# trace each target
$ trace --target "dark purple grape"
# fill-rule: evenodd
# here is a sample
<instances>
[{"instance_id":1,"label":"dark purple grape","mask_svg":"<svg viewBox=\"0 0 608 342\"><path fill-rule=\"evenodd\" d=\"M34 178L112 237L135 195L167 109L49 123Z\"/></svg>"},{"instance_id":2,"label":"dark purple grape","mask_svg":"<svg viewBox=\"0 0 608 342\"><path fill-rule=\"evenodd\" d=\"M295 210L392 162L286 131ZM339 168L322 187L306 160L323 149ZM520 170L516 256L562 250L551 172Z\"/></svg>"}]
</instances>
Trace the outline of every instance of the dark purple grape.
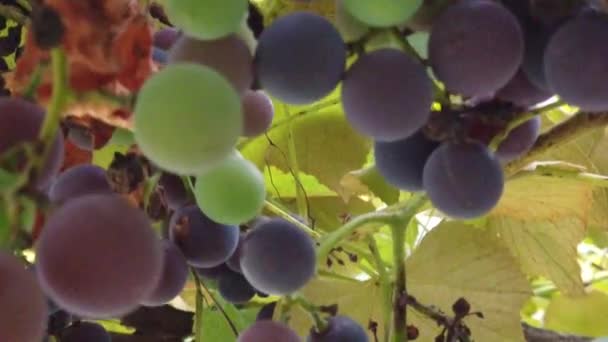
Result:
<instances>
[{"instance_id":1,"label":"dark purple grape","mask_svg":"<svg viewBox=\"0 0 608 342\"><path fill-rule=\"evenodd\" d=\"M219 277L218 286L219 292L226 301L236 304L245 303L252 299L256 294L255 290L242 274L231 271L223 274Z\"/></svg>"},{"instance_id":2,"label":"dark purple grape","mask_svg":"<svg viewBox=\"0 0 608 342\"><path fill-rule=\"evenodd\" d=\"M237 342L301 342L301 340L297 334L285 324L269 320L261 320L263 321L258 321L249 327L239 335Z\"/></svg>"},{"instance_id":3,"label":"dark purple grape","mask_svg":"<svg viewBox=\"0 0 608 342\"><path fill-rule=\"evenodd\" d=\"M367 334L363 327L349 317L343 316L335 316L328 319L328 325L325 331L320 333L313 330L311 332L307 339L307 342L368 342L369 339Z\"/></svg>"},{"instance_id":4,"label":"dark purple grape","mask_svg":"<svg viewBox=\"0 0 608 342\"><path fill-rule=\"evenodd\" d=\"M148 295L141 303L146 306L158 306L167 303L181 293L188 279L189 269L185 258L181 251L169 240L163 240L162 244L164 252L163 263L163 268L161 277L153 292Z\"/></svg>"},{"instance_id":5,"label":"dark purple grape","mask_svg":"<svg viewBox=\"0 0 608 342\"><path fill-rule=\"evenodd\" d=\"M529 107L548 99L553 95L549 92L541 89L536 86L530 81L525 73L520 69L510 81L501 89L495 94L495 97L501 100L509 102L517 106L524 107Z\"/></svg>"},{"instance_id":6,"label":"dark purple grape","mask_svg":"<svg viewBox=\"0 0 608 342\"><path fill-rule=\"evenodd\" d=\"M412 135L429 121L430 109L433 99L433 90L431 81L422 65L407 54L395 49L380 49L364 55L357 60L346 73L342 88L342 103L347 120L354 128L378 141L393 141L405 138Z\"/></svg>"},{"instance_id":7,"label":"dark purple grape","mask_svg":"<svg viewBox=\"0 0 608 342\"><path fill-rule=\"evenodd\" d=\"M243 135L251 137L263 134L271 125L274 115L274 108L271 100L263 91L258 91L248 90L244 95L242 101L244 119L243 130L244 128Z\"/></svg>"},{"instance_id":8,"label":"dark purple grape","mask_svg":"<svg viewBox=\"0 0 608 342\"><path fill-rule=\"evenodd\" d=\"M61 203L88 194L112 194L112 189L106 177L106 173L104 169L98 166L89 164L81 164L68 169L59 175L52 185L49 191L49 199L55 203Z\"/></svg>"},{"instance_id":9,"label":"dark purple grape","mask_svg":"<svg viewBox=\"0 0 608 342\"><path fill-rule=\"evenodd\" d=\"M215 40L198 40L192 37L184 36L178 39L169 52L169 63L176 63L191 62L201 64L209 67L215 70L227 79L238 92L242 95L250 87L253 81L252 58L251 52L245 42L236 35L234 34Z\"/></svg>"},{"instance_id":10,"label":"dark purple grape","mask_svg":"<svg viewBox=\"0 0 608 342\"><path fill-rule=\"evenodd\" d=\"M545 27L536 23L529 23L524 27L525 41L525 50L521 68L526 75L529 81L538 88L549 92L550 87L547 82L544 65L544 53L550 39L558 27Z\"/></svg>"},{"instance_id":11,"label":"dark purple grape","mask_svg":"<svg viewBox=\"0 0 608 342\"><path fill-rule=\"evenodd\" d=\"M61 332L60 341L63 342L111 342L111 338L107 331L100 325L96 323L90 322L78 322L73 324Z\"/></svg>"},{"instance_id":12,"label":"dark purple grape","mask_svg":"<svg viewBox=\"0 0 608 342\"><path fill-rule=\"evenodd\" d=\"M561 26L551 39L545 51L544 59L546 76L551 89L557 93L565 102L589 111L602 111L608 109L608 51L608 14L587 12Z\"/></svg>"},{"instance_id":13,"label":"dark purple grape","mask_svg":"<svg viewBox=\"0 0 608 342\"><path fill-rule=\"evenodd\" d=\"M152 58L155 62L163 65L168 63L168 53L164 50L154 47L152 51Z\"/></svg>"},{"instance_id":14,"label":"dark purple grape","mask_svg":"<svg viewBox=\"0 0 608 342\"><path fill-rule=\"evenodd\" d=\"M47 334L57 335L65 328L71 323L72 317L69 313L63 310L59 310L49 316L47 327Z\"/></svg>"},{"instance_id":15,"label":"dark purple grape","mask_svg":"<svg viewBox=\"0 0 608 342\"><path fill-rule=\"evenodd\" d=\"M306 284L315 274L316 260L314 242L306 233L294 225L282 219L273 219L256 227L248 232L243 243L241 254L241 268L248 281L257 289L269 294L283 295L296 291Z\"/></svg>"},{"instance_id":16,"label":"dark purple grape","mask_svg":"<svg viewBox=\"0 0 608 342\"><path fill-rule=\"evenodd\" d=\"M153 38L153 46L158 48L162 50L169 50L175 43L182 34L176 29L172 28L164 28L154 33Z\"/></svg>"},{"instance_id":17,"label":"dark purple grape","mask_svg":"<svg viewBox=\"0 0 608 342\"><path fill-rule=\"evenodd\" d=\"M240 265L240 261L242 246L244 239L245 233L241 233L239 237L239 239L237 247L234 252L226 262L227 267L236 272L241 273L242 273L241 267Z\"/></svg>"},{"instance_id":18,"label":"dark purple grape","mask_svg":"<svg viewBox=\"0 0 608 342\"><path fill-rule=\"evenodd\" d=\"M45 224L36 245L38 279L45 293L61 307L70 312L79 316L100 318L121 316L136 308L150 293L158 282L162 271L162 251L161 246L145 214L118 195L106 195L95 194L82 196L77 200L69 201L50 215Z\"/></svg>"},{"instance_id":19,"label":"dark purple grape","mask_svg":"<svg viewBox=\"0 0 608 342\"><path fill-rule=\"evenodd\" d=\"M214 267L208 268L195 268L196 271L198 275L204 278L214 280L218 280L222 275L233 271L231 269L227 267L225 263L223 263L219 265Z\"/></svg>"},{"instance_id":20,"label":"dark purple grape","mask_svg":"<svg viewBox=\"0 0 608 342\"><path fill-rule=\"evenodd\" d=\"M4 97L0 99L0 132L0 155L22 143L32 143L36 141L45 115L44 109L37 105L22 99L13 97ZM42 189L47 187L51 180L59 171L63 162L63 135L57 134L53 143L50 155L42 167L42 171L36 178L36 184L38 188Z\"/></svg>"},{"instance_id":21,"label":"dark purple grape","mask_svg":"<svg viewBox=\"0 0 608 342\"><path fill-rule=\"evenodd\" d=\"M170 238L181 250L190 264L195 267L206 268L217 266L225 262L235 251L238 243L239 233L239 227L220 224L213 221L203 214L197 206L192 205L182 208L175 212L171 219Z\"/></svg>"},{"instance_id":22,"label":"dark purple grape","mask_svg":"<svg viewBox=\"0 0 608 342\"><path fill-rule=\"evenodd\" d=\"M468 219L478 217L487 213L496 205L502 194L504 186L504 177L501 165L497 158L492 154L486 146L478 142L470 143L454 143L446 142L437 148L430 156L423 170L423 185L433 205L442 212L454 218Z\"/></svg>"},{"instance_id":23,"label":"dark purple grape","mask_svg":"<svg viewBox=\"0 0 608 342\"><path fill-rule=\"evenodd\" d=\"M259 38L255 59L255 71L260 85L274 97L291 104L305 104L314 102L329 94L338 84L345 68L346 50L340 35L330 22L320 16L306 12L296 12L276 19L270 27L266 28Z\"/></svg>"},{"instance_id":24,"label":"dark purple grape","mask_svg":"<svg viewBox=\"0 0 608 342\"><path fill-rule=\"evenodd\" d=\"M59 12L51 6L41 4L40 6L34 6L31 15L31 23L30 28L37 47L47 50L60 45L64 35L66 28L63 23Z\"/></svg>"},{"instance_id":25,"label":"dark purple grape","mask_svg":"<svg viewBox=\"0 0 608 342\"><path fill-rule=\"evenodd\" d=\"M448 90L468 96L483 95L497 90L502 87L513 77L521 63L523 57L524 45L522 29L518 21L512 13L498 2L487 0L469 0L458 2L448 7L434 22L428 43L429 60L437 78L443 82Z\"/></svg>"},{"instance_id":26,"label":"dark purple grape","mask_svg":"<svg viewBox=\"0 0 608 342\"><path fill-rule=\"evenodd\" d=\"M0 286L0 341L39 342L42 338L45 332L47 324L47 302L36 280L35 274L25 269L25 265L13 256L3 251L0 251L0 273L1 277Z\"/></svg>"},{"instance_id":27,"label":"dark purple grape","mask_svg":"<svg viewBox=\"0 0 608 342\"><path fill-rule=\"evenodd\" d=\"M531 119L512 130L506 138L501 143L495 153L499 160L504 163L508 162L522 155L530 149L534 144L540 132L541 120L538 116Z\"/></svg>"},{"instance_id":28,"label":"dark purple grape","mask_svg":"<svg viewBox=\"0 0 608 342\"><path fill-rule=\"evenodd\" d=\"M407 138L393 142L375 142L374 147L375 164L378 171L387 182L403 190L410 191L419 191L423 190L422 181L423 168L430 154L436 149L439 144L427 138L421 130Z\"/></svg>"},{"instance_id":29,"label":"dark purple grape","mask_svg":"<svg viewBox=\"0 0 608 342\"><path fill-rule=\"evenodd\" d=\"M276 306L277 302L270 302L272 303L265 304L260 310L256 316L256 321L268 320L272 320Z\"/></svg>"},{"instance_id":30,"label":"dark purple grape","mask_svg":"<svg viewBox=\"0 0 608 342\"><path fill-rule=\"evenodd\" d=\"M163 173L160 178L158 185L161 190L165 200L169 208L173 210L176 210L192 202L189 196L185 185L181 178L181 177L171 174L167 173Z\"/></svg>"},{"instance_id":31,"label":"dark purple grape","mask_svg":"<svg viewBox=\"0 0 608 342\"><path fill-rule=\"evenodd\" d=\"M79 148L83 150L90 151L94 151L94 135L90 128L77 125L73 125L75 126L69 128L68 135L68 139L75 145Z\"/></svg>"}]
</instances>

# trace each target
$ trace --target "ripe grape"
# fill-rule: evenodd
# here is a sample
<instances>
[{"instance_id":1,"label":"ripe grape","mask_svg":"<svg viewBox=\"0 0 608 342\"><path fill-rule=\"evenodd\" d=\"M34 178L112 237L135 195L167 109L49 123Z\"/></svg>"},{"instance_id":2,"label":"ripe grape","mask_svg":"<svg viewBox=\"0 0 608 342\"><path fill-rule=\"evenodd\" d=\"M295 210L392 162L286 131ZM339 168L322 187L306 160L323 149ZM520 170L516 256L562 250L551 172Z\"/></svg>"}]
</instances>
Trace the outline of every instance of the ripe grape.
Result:
<instances>
[{"instance_id":1,"label":"ripe grape","mask_svg":"<svg viewBox=\"0 0 608 342\"><path fill-rule=\"evenodd\" d=\"M179 30L172 28L165 28L155 32L153 36L153 46L161 49L162 50L169 50L175 43L182 34Z\"/></svg>"},{"instance_id":2,"label":"ripe grape","mask_svg":"<svg viewBox=\"0 0 608 342\"><path fill-rule=\"evenodd\" d=\"M319 333L313 330L311 332L307 340L309 342L336 342L340 341L357 342L368 342L369 340L366 332L363 327L349 317L343 316L335 316L328 319L328 325L325 331Z\"/></svg>"},{"instance_id":3,"label":"ripe grape","mask_svg":"<svg viewBox=\"0 0 608 342\"><path fill-rule=\"evenodd\" d=\"M152 51L152 57L153 61L157 63L162 65L167 64L168 60L168 53L164 50L154 47Z\"/></svg>"},{"instance_id":4,"label":"ripe grape","mask_svg":"<svg viewBox=\"0 0 608 342\"><path fill-rule=\"evenodd\" d=\"M283 295L296 291L306 284L313 276L315 272L316 260L314 244L312 239L303 231L294 225L282 219L272 219L249 231L243 243L241 254L241 268L247 280L257 289L269 294Z\"/></svg>"},{"instance_id":5,"label":"ripe grape","mask_svg":"<svg viewBox=\"0 0 608 342\"><path fill-rule=\"evenodd\" d=\"M100 325L96 323L90 322L78 322L73 324L61 332L60 341L63 342L110 342L111 338L107 331Z\"/></svg>"},{"instance_id":6,"label":"ripe grape","mask_svg":"<svg viewBox=\"0 0 608 342\"><path fill-rule=\"evenodd\" d=\"M269 128L272 122L274 114L274 109L272 101L264 92L260 91L249 90L244 95L242 100L243 112L244 116L243 135L250 137L261 135Z\"/></svg>"},{"instance_id":7,"label":"ripe grape","mask_svg":"<svg viewBox=\"0 0 608 342\"><path fill-rule=\"evenodd\" d=\"M189 269L185 258L181 251L171 241L163 240L162 242L164 253L162 274L158 283L154 291L148 295L142 303L147 306L158 306L164 304L177 296L183 289L187 281Z\"/></svg>"},{"instance_id":8,"label":"ripe grape","mask_svg":"<svg viewBox=\"0 0 608 342\"><path fill-rule=\"evenodd\" d=\"M487 0L462 1L448 7L435 21L432 28L428 44L429 58L432 68L437 78L443 82L448 90L470 96L487 94L497 90L505 85L513 76L520 65L523 58L524 47L523 34L520 24L512 13L499 3Z\"/></svg>"},{"instance_id":9,"label":"ripe grape","mask_svg":"<svg viewBox=\"0 0 608 342\"><path fill-rule=\"evenodd\" d=\"M2 309L0 311L0 341L7 341L34 342L39 342L42 338L46 329L47 321L47 302L37 282L34 274L28 271L22 263L13 256L5 252L0 252L0 273L3 279L0 283L0 305Z\"/></svg>"},{"instance_id":10,"label":"ripe grape","mask_svg":"<svg viewBox=\"0 0 608 342\"><path fill-rule=\"evenodd\" d=\"M241 267L240 264L240 258L241 254L242 246L244 239L245 233L241 233L239 236L239 239L237 247L234 252L226 262L226 266L235 272L242 273Z\"/></svg>"},{"instance_id":11,"label":"ripe grape","mask_svg":"<svg viewBox=\"0 0 608 342\"><path fill-rule=\"evenodd\" d=\"M504 163L512 160L522 155L530 149L534 144L539 134L541 123L540 117L537 116L529 120L510 131L508 135L501 143L495 153L499 160Z\"/></svg>"},{"instance_id":12,"label":"ripe grape","mask_svg":"<svg viewBox=\"0 0 608 342\"><path fill-rule=\"evenodd\" d=\"M63 310L57 310L57 311L49 315L47 327L47 333L55 335L58 334L68 326L72 320L72 316L67 312Z\"/></svg>"},{"instance_id":13,"label":"ripe grape","mask_svg":"<svg viewBox=\"0 0 608 342\"><path fill-rule=\"evenodd\" d=\"M73 201L69 201L49 216L36 245L38 279L45 293L61 307L72 313L80 316L101 318L118 316L131 312L153 290L159 279L162 269L162 248L145 214L118 195L92 194L82 196Z\"/></svg>"},{"instance_id":14,"label":"ripe grape","mask_svg":"<svg viewBox=\"0 0 608 342\"><path fill-rule=\"evenodd\" d=\"M285 324L269 320L261 320L263 321L258 321L249 327L239 335L237 342L301 342L301 340L297 334Z\"/></svg>"},{"instance_id":15,"label":"ripe grape","mask_svg":"<svg viewBox=\"0 0 608 342\"><path fill-rule=\"evenodd\" d=\"M552 37L558 26L552 27L547 27L537 24L529 23L524 26L525 42L525 50L521 68L533 85L548 92L550 87L546 78L544 62L544 53L551 37Z\"/></svg>"},{"instance_id":16,"label":"ripe grape","mask_svg":"<svg viewBox=\"0 0 608 342\"><path fill-rule=\"evenodd\" d=\"M520 69L508 83L495 94L495 97L501 100L506 101L518 106L525 107L529 107L549 99L552 95L550 92L540 89L531 82L525 72Z\"/></svg>"},{"instance_id":17,"label":"ripe grape","mask_svg":"<svg viewBox=\"0 0 608 342\"><path fill-rule=\"evenodd\" d=\"M49 199L55 203L62 203L66 201L83 195L92 194L112 194L112 189L106 177L106 173L104 169L98 166L89 164L83 164L72 167L60 174L52 184L49 191Z\"/></svg>"},{"instance_id":18,"label":"ripe grape","mask_svg":"<svg viewBox=\"0 0 608 342\"><path fill-rule=\"evenodd\" d=\"M223 298L229 302L236 304L246 303L254 297L256 293L255 289L251 285L242 274L231 271L223 274L219 277L218 287L219 291Z\"/></svg>"},{"instance_id":19,"label":"ripe grape","mask_svg":"<svg viewBox=\"0 0 608 342\"><path fill-rule=\"evenodd\" d=\"M23 143L33 143L37 141L40 128L44 119L45 113L43 108L26 100L14 97L2 97L0 100L0 130L0 154L3 154ZM63 162L63 135L57 134L54 140L50 154L41 169L41 173L36 176L36 186L40 189L46 188L49 184L51 180L59 171Z\"/></svg>"},{"instance_id":20,"label":"ripe grape","mask_svg":"<svg viewBox=\"0 0 608 342\"><path fill-rule=\"evenodd\" d=\"M407 138L392 142L375 142L374 149L375 163L379 173L385 178L387 182L403 190L410 191L419 191L423 190L422 181L423 168L429 156L437 148L438 143L427 138L421 130Z\"/></svg>"},{"instance_id":21,"label":"ripe grape","mask_svg":"<svg viewBox=\"0 0 608 342\"><path fill-rule=\"evenodd\" d=\"M320 99L330 93L339 82L345 68L346 51L339 33L332 24L322 17L308 12L297 12L277 19L261 34L256 51L254 67L260 84L271 95L289 104L307 104Z\"/></svg>"},{"instance_id":22,"label":"ripe grape","mask_svg":"<svg viewBox=\"0 0 608 342\"><path fill-rule=\"evenodd\" d=\"M342 88L342 104L347 118L351 125L362 133L380 141L393 141L405 138L413 134L429 121L430 109L433 99L433 91L432 84L423 66L408 55L398 50L392 49L380 49L367 54L359 58L346 73Z\"/></svg>"},{"instance_id":23,"label":"ripe grape","mask_svg":"<svg viewBox=\"0 0 608 342\"><path fill-rule=\"evenodd\" d=\"M265 304L260 310L256 316L256 321L267 320L272 320L277 302L270 302L272 303Z\"/></svg>"},{"instance_id":24,"label":"ripe grape","mask_svg":"<svg viewBox=\"0 0 608 342\"><path fill-rule=\"evenodd\" d=\"M450 5L455 1L452 0L424 0L421 5L416 12L408 22L407 20L406 26L416 31L430 31L434 22L439 15Z\"/></svg>"},{"instance_id":25,"label":"ripe grape","mask_svg":"<svg viewBox=\"0 0 608 342\"><path fill-rule=\"evenodd\" d=\"M561 26L550 40L545 52L544 60L545 64L545 71L549 85L565 102L579 107L584 110L593 111L602 111L608 109L608 85L605 81L608 77L608 14L587 12Z\"/></svg>"},{"instance_id":26,"label":"ripe grape","mask_svg":"<svg viewBox=\"0 0 608 342\"><path fill-rule=\"evenodd\" d=\"M163 173L159 180L158 186L161 190L165 200L169 208L173 210L176 210L190 203L190 199L184 183L180 177L169 173Z\"/></svg>"},{"instance_id":27,"label":"ripe grape","mask_svg":"<svg viewBox=\"0 0 608 342\"><path fill-rule=\"evenodd\" d=\"M501 165L497 158L492 154L486 146L478 142L470 143L453 143L447 142L438 147L430 156L423 170L423 185L433 205L438 209L451 217L465 219L478 217L488 212L496 205L502 194L504 185L504 177Z\"/></svg>"},{"instance_id":28,"label":"ripe grape","mask_svg":"<svg viewBox=\"0 0 608 342\"><path fill-rule=\"evenodd\" d=\"M174 44L169 53L169 63L191 62L204 65L215 70L229 81L234 88L239 94L243 94L252 85L253 77L252 62L253 58L249 49L245 42L236 35L233 34L216 40L200 40L187 36L183 36Z\"/></svg>"},{"instance_id":29,"label":"ripe grape","mask_svg":"<svg viewBox=\"0 0 608 342\"><path fill-rule=\"evenodd\" d=\"M237 31L241 22L245 16L248 10L248 2L245 0L168 0L165 3L165 8L172 23L189 35L201 39L208 40L220 38Z\"/></svg>"},{"instance_id":30,"label":"ripe grape","mask_svg":"<svg viewBox=\"0 0 608 342\"><path fill-rule=\"evenodd\" d=\"M405 23L418 9L423 2L422 0L410 0L406 1L400 0L376 0L372 1L352 0L344 0L344 6L354 17L371 26L384 27L393 26Z\"/></svg>"},{"instance_id":31,"label":"ripe grape","mask_svg":"<svg viewBox=\"0 0 608 342\"><path fill-rule=\"evenodd\" d=\"M369 32L369 27L351 15L348 11L344 6L344 0L336 0L335 19L335 23L338 30L342 37L345 42L352 42L358 40L364 36L365 34Z\"/></svg>"},{"instance_id":32,"label":"ripe grape","mask_svg":"<svg viewBox=\"0 0 608 342\"><path fill-rule=\"evenodd\" d=\"M196 268L196 271L198 275L204 278L208 279L217 280L224 274L231 272L230 268L228 268L226 264L224 263L214 267L208 268Z\"/></svg>"},{"instance_id":33,"label":"ripe grape","mask_svg":"<svg viewBox=\"0 0 608 342\"><path fill-rule=\"evenodd\" d=\"M213 221L201 212L199 208L195 206L186 206L175 212L171 219L169 235L171 240L178 246L186 258L188 263L196 267L208 268L220 265L226 261L235 250L238 243L239 231L238 227L220 224Z\"/></svg>"},{"instance_id":34,"label":"ripe grape","mask_svg":"<svg viewBox=\"0 0 608 342\"><path fill-rule=\"evenodd\" d=\"M266 194L265 189L264 177L253 163L243 158L236 150L232 155L197 177L194 192L197 204L207 217L218 223L236 225L249 221L259 214L264 204Z\"/></svg>"},{"instance_id":35,"label":"ripe grape","mask_svg":"<svg viewBox=\"0 0 608 342\"><path fill-rule=\"evenodd\" d=\"M240 98L231 85L220 74L205 66L187 63L181 63L167 66L146 81L139 93L134 112L135 139L140 149L150 160L161 168L179 174L197 174L213 163L223 159L231 153L236 142L242 131L243 122Z\"/></svg>"}]
</instances>

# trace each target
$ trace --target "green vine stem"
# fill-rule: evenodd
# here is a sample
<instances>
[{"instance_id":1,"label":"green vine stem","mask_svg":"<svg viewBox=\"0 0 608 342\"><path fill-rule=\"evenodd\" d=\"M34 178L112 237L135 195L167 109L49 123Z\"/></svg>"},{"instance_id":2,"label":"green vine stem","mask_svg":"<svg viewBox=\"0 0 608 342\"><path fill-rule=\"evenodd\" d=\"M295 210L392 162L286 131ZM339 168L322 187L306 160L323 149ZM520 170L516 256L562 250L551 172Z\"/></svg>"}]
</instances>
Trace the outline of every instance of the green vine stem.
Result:
<instances>
[{"instance_id":1,"label":"green vine stem","mask_svg":"<svg viewBox=\"0 0 608 342\"><path fill-rule=\"evenodd\" d=\"M206 286L194 269L191 270L196 285L197 291L197 297L199 294L204 297L202 290L204 290L207 295L211 300L215 306L220 312L230 327L235 337L238 337L239 332L235 325L230 318L226 312L220 304L215 298L214 296ZM196 315L202 315L198 311L198 304L197 309ZM204 342L198 340L195 342Z\"/></svg>"},{"instance_id":2,"label":"green vine stem","mask_svg":"<svg viewBox=\"0 0 608 342\"><path fill-rule=\"evenodd\" d=\"M194 338L195 338L194 342L202 342L203 330L203 320L204 302L205 298L202 292L200 280L196 274L193 268L191 271L195 281L196 289L196 295L195 318L195 325L194 330L195 334Z\"/></svg>"},{"instance_id":3,"label":"green vine stem","mask_svg":"<svg viewBox=\"0 0 608 342\"><path fill-rule=\"evenodd\" d=\"M51 153L54 140L60 125L62 114L68 102L69 96L68 71L68 67L66 55L61 48L53 48L51 52L52 80L53 80L52 97L39 133L39 139L43 145L43 150L41 156L34 165L38 171Z\"/></svg>"},{"instance_id":4,"label":"green vine stem","mask_svg":"<svg viewBox=\"0 0 608 342\"><path fill-rule=\"evenodd\" d=\"M290 122L288 126L287 139L287 145L288 151L287 151L289 167L292 169L292 173L294 180L294 184L296 192L296 203L299 215L307 220L309 216L309 211L307 197L299 176L300 174L300 170L297 156L297 152L294 134L294 127L293 122ZM286 118L290 117L289 105L283 104L282 105Z\"/></svg>"},{"instance_id":5,"label":"green vine stem","mask_svg":"<svg viewBox=\"0 0 608 342\"><path fill-rule=\"evenodd\" d=\"M314 327L317 332L321 332L327 329L327 321L322 318L319 313L319 308L317 307L302 296L298 294L295 295L290 297L289 296L287 300L297 304L304 310L309 314L314 324Z\"/></svg>"},{"instance_id":6,"label":"green vine stem","mask_svg":"<svg viewBox=\"0 0 608 342\"><path fill-rule=\"evenodd\" d=\"M566 179L592 185L597 187L608 188L608 176L585 172L581 169L571 168L573 169L562 168L559 164L549 163L546 164L542 163L535 164L532 167L520 170L510 178L512 180L525 177L534 176L539 176Z\"/></svg>"},{"instance_id":7,"label":"green vine stem","mask_svg":"<svg viewBox=\"0 0 608 342\"><path fill-rule=\"evenodd\" d=\"M376 241L374 237L370 236L368 239L369 248L372 254L375 265L378 271L379 279L383 300L383 309L384 335L383 341L388 342L389 338L391 312L392 304L391 281L385 264L380 255Z\"/></svg>"},{"instance_id":8,"label":"green vine stem","mask_svg":"<svg viewBox=\"0 0 608 342\"><path fill-rule=\"evenodd\" d=\"M392 223L391 227L393 246L393 256L394 266L393 271L394 275L393 300L392 341L397 342L407 341L407 311L406 306L401 299L407 295L406 277L405 260L406 256L405 251L405 234L407 226L411 217L397 220L398 221Z\"/></svg>"},{"instance_id":9,"label":"green vine stem","mask_svg":"<svg viewBox=\"0 0 608 342\"><path fill-rule=\"evenodd\" d=\"M305 231L314 238L318 238L322 235L320 233L314 230L307 225L294 218L290 213L283 209L277 204L270 200L266 200L264 208L268 211L278 216L295 225Z\"/></svg>"}]
</instances>

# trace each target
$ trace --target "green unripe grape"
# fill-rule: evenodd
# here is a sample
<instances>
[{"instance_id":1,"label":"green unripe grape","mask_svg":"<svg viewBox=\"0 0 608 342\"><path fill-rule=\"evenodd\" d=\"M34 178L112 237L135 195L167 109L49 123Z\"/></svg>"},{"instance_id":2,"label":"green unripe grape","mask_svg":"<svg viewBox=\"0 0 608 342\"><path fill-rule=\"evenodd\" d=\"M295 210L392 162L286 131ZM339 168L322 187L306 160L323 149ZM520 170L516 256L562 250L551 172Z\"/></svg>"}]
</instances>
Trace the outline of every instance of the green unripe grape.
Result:
<instances>
[{"instance_id":1,"label":"green unripe grape","mask_svg":"<svg viewBox=\"0 0 608 342\"><path fill-rule=\"evenodd\" d=\"M243 117L240 98L230 83L214 70L198 64L178 63L166 67L147 80L138 95L134 113L135 140L145 156L161 168L180 175L197 175L215 163L227 157L232 151L243 128Z\"/></svg>"},{"instance_id":2,"label":"green unripe grape","mask_svg":"<svg viewBox=\"0 0 608 342\"><path fill-rule=\"evenodd\" d=\"M360 39L370 31L368 26L352 16L344 7L344 0L336 0L336 7L335 22L336 26L342 37L345 42L352 42Z\"/></svg>"},{"instance_id":3,"label":"green unripe grape","mask_svg":"<svg viewBox=\"0 0 608 342\"><path fill-rule=\"evenodd\" d=\"M197 203L202 212L215 222L228 225L235 225L244 223L258 216L264 204L266 192L263 176L253 163L243 158L236 150L232 155L197 177L194 192Z\"/></svg>"},{"instance_id":4,"label":"green unripe grape","mask_svg":"<svg viewBox=\"0 0 608 342\"><path fill-rule=\"evenodd\" d=\"M354 17L367 24L376 27L387 27L402 24L408 20L418 9L422 5L423 0L344 0L344 6Z\"/></svg>"},{"instance_id":5,"label":"green unripe grape","mask_svg":"<svg viewBox=\"0 0 608 342\"><path fill-rule=\"evenodd\" d=\"M166 10L172 23L189 35L204 40L211 40L220 38L227 35L238 31L241 22L248 10L248 5L247 0L166 0L165 5Z\"/></svg>"}]
</instances>

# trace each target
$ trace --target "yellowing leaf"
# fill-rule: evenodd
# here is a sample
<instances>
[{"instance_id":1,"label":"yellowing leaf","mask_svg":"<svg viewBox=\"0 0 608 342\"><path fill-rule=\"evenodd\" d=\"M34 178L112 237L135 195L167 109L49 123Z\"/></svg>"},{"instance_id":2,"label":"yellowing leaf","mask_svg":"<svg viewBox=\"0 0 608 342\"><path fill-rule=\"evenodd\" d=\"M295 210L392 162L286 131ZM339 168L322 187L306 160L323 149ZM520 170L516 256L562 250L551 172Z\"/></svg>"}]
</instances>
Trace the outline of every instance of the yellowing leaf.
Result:
<instances>
[{"instance_id":1,"label":"yellowing leaf","mask_svg":"<svg viewBox=\"0 0 608 342\"><path fill-rule=\"evenodd\" d=\"M553 298L548 307L545 314L545 327L554 330L566 333L577 334L585 336L598 337L608 335L608 295L597 291L593 291L586 295L577 297L557 296Z\"/></svg>"},{"instance_id":2,"label":"yellowing leaf","mask_svg":"<svg viewBox=\"0 0 608 342\"><path fill-rule=\"evenodd\" d=\"M270 195L279 199L288 198L296 198L297 187L302 186L305 190L306 197L335 197L337 194L322 184L313 176L300 172L298 178L301 184L299 186L291 173L287 173L273 166L271 166L264 169L265 182L267 186L267 190Z\"/></svg>"},{"instance_id":3,"label":"yellowing leaf","mask_svg":"<svg viewBox=\"0 0 608 342\"><path fill-rule=\"evenodd\" d=\"M472 338L476 341L524 341L520 323L520 309L531 294L528 281L521 272L517 263L506 249L489 232L467 226L459 222L446 222L433 229L423 240L406 263L408 279L408 291L421 303L434 306L451 315L451 305L462 296L471 304L472 311L481 311L485 318L481 319L474 316L466 317L465 322L472 332ZM431 341L441 330L436 323L417 313L410 310L408 315L410 322L418 327L421 334L420 341Z\"/></svg>"},{"instance_id":4,"label":"yellowing leaf","mask_svg":"<svg viewBox=\"0 0 608 342\"><path fill-rule=\"evenodd\" d=\"M582 293L583 287L577 257L576 245L585 237L586 226L592 203L592 187L584 183L563 179L539 176L530 176L515 179L508 182L502 198L498 205L486 219L487 227L501 239L521 265L524 272L533 275L542 275L552 280L562 291L573 294Z\"/></svg>"}]
</instances>

